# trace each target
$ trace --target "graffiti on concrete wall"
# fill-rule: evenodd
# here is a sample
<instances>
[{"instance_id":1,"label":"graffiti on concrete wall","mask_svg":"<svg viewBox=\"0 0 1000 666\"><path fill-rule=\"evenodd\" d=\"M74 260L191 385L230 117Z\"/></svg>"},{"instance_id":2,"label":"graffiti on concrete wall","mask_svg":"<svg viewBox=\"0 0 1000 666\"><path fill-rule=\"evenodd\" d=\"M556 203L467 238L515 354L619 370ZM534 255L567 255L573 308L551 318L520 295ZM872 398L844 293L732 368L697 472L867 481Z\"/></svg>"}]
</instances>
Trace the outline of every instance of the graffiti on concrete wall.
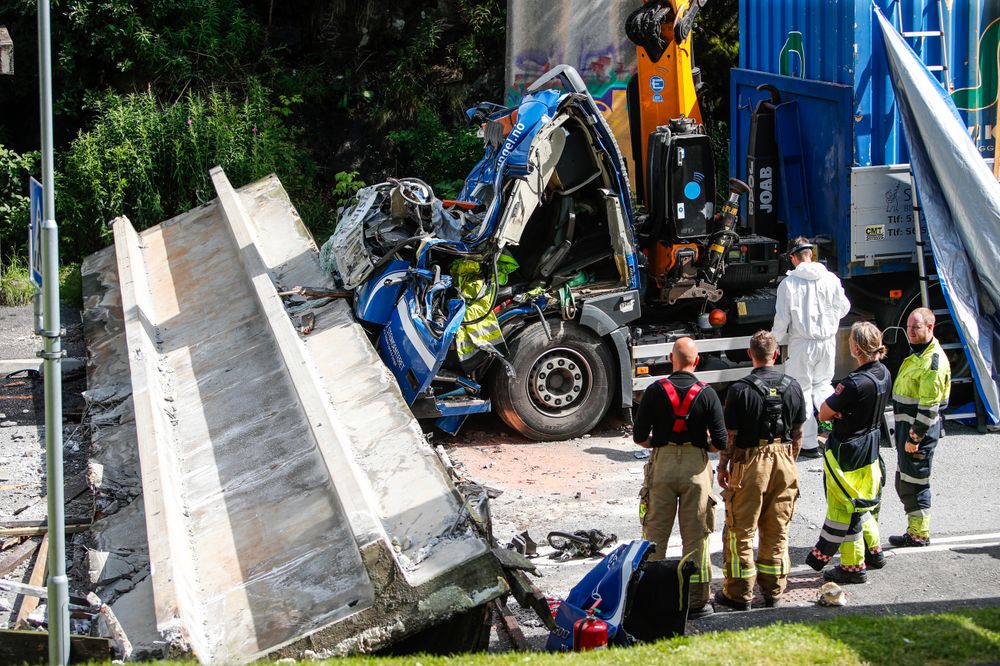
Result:
<instances>
[{"instance_id":1,"label":"graffiti on concrete wall","mask_svg":"<svg viewBox=\"0 0 1000 666\"><path fill-rule=\"evenodd\" d=\"M540 3L535 0L508 0L508 38L506 60L506 102L512 105L522 98L531 82L549 70L561 64L568 64L577 69L598 105L604 113L629 164L631 160L631 144L628 127L626 89L629 80L636 70L635 47L625 38L624 21L639 3L617 0L602 3L599 10L588 6L587 11L580 11L581 3L575 0L556 0Z\"/></svg>"}]
</instances>

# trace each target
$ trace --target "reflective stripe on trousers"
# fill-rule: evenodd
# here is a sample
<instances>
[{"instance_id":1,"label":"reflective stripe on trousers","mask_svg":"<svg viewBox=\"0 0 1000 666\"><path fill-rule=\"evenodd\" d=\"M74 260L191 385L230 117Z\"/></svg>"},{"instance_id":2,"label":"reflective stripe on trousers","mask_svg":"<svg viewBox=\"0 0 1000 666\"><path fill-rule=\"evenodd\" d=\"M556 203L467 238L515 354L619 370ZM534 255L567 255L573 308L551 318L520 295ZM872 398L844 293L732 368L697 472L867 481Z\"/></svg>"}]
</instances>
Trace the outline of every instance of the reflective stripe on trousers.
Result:
<instances>
[{"instance_id":1,"label":"reflective stripe on trousers","mask_svg":"<svg viewBox=\"0 0 1000 666\"><path fill-rule=\"evenodd\" d=\"M647 468L647 507L643 523L644 538L657 544L656 549L650 560L657 560L665 557L669 538L676 518L679 522L684 556L699 566L699 572L691 579L690 606L696 607L708 602L708 584L712 578L708 538L715 526L717 501L712 494L713 477L706 450L689 444L664 446L653 449Z\"/></svg>"},{"instance_id":2,"label":"reflective stripe on trousers","mask_svg":"<svg viewBox=\"0 0 1000 666\"><path fill-rule=\"evenodd\" d=\"M934 454L941 435L941 420L939 419L928 429L916 453L905 452L905 446L909 439L909 429L905 427L897 427L895 440L898 463L898 467L895 477L895 488L908 518L908 532L914 536L926 539L930 537L930 514L932 494L931 487L931 473Z\"/></svg>"},{"instance_id":3,"label":"reflective stripe on trousers","mask_svg":"<svg viewBox=\"0 0 1000 666\"><path fill-rule=\"evenodd\" d=\"M735 450L732 457L729 486L723 493L726 504L726 523L723 536L724 592L729 599L748 601L752 598L755 581L765 597L777 598L784 590L787 575L791 566L788 551L788 529L798 496L798 475L789 443L773 443L753 448ZM757 558L753 552L754 537L760 531Z\"/></svg>"}]
</instances>

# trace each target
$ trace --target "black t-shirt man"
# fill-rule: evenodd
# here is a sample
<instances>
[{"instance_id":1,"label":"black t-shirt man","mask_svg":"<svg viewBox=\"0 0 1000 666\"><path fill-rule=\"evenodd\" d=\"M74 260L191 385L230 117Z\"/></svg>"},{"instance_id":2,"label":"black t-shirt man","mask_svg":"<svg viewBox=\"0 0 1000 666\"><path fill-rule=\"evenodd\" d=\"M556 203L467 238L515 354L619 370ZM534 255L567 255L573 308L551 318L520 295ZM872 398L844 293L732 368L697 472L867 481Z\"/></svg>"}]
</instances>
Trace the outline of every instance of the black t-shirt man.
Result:
<instances>
[{"instance_id":1,"label":"black t-shirt man","mask_svg":"<svg viewBox=\"0 0 1000 666\"><path fill-rule=\"evenodd\" d=\"M738 448L752 448L758 446L761 440L769 439L770 431L766 402L758 389L744 381L737 381L728 388L725 410L725 422L728 429L736 432L734 446ZM796 427L805 423L807 417L802 390L798 382L791 378L791 383L782 395L782 421L785 431L777 434L785 443L791 440L790 432ZM784 375L769 365L751 370L751 374L764 382L769 387L778 388Z\"/></svg>"},{"instance_id":2,"label":"black t-shirt man","mask_svg":"<svg viewBox=\"0 0 1000 666\"><path fill-rule=\"evenodd\" d=\"M838 384L833 395L826 400L826 404L835 412L839 413L842 417L833 419L833 435L841 442L866 434L871 427L879 396L875 383L860 373L867 370L880 381L889 378L889 370L880 361L872 361L861 366L851 373Z\"/></svg>"},{"instance_id":3,"label":"black t-shirt man","mask_svg":"<svg viewBox=\"0 0 1000 666\"><path fill-rule=\"evenodd\" d=\"M675 414L671 401L662 385L658 382L646 388L634 421L633 439L637 442L644 442L652 431L651 446L655 448L670 444L690 443L698 447L708 450L708 432L710 432L712 444L717 450L725 450L727 443L726 425L721 402L717 394L710 386L706 386L696 397L690 407L686 432L674 433ZM669 375L668 379L674 385L681 405L690 388L697 380L693 373L682 371Z\"/></svg>"}]
</instances>

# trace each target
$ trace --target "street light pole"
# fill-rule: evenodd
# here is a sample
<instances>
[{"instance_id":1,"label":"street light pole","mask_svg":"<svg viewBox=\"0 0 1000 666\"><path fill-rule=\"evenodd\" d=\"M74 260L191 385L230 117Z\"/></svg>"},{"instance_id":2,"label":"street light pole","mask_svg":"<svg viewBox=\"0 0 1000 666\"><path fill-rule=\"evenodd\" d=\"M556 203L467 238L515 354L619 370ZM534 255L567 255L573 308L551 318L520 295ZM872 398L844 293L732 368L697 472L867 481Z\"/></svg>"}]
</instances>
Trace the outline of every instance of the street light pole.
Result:
<instances>
[{"instance_id":1,"label":"street light pole","mask_svg":"<svg viewBox=\"0 0 1000 666\"><path fill-rule=\"evenodd\" d=\"M65 566L65 534L62 413L61 334L59 287L58 229L55 219L50 21L50 0L38 0L39 70L42 153L43 219L41 227L42 255L42 287L43 325L40 333L44 342L44 351L40 353L44 362L45 433L46 440L49 553L48 603L49 661L50 666L64 666L69 660L69 617L68 582Z\"/></svg>"}]
</instances>

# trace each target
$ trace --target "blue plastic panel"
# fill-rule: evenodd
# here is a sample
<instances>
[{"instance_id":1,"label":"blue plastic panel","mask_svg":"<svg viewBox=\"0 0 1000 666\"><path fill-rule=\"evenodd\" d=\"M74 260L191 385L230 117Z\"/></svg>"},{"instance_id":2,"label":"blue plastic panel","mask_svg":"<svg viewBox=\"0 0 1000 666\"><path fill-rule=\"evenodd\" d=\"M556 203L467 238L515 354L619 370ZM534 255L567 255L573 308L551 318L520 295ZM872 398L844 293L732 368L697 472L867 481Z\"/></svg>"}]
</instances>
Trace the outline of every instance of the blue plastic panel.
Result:
<instances>
[{"instance_id":1,"label":"blue plastic panel","mask_svg":"<svg viewBox=\"0 0 1000 666\"><path fill-rule=\"evenodd\" d=\"M761 84L769 84L781 91L782 102L797 102L801 136L801 145L805 179L805 194L808 204L808 222L805 228L792 230L810 236L825 235L835 242L838 266L849 258L850 240L850 171L852 164L852 90L850 86L786 77L768 73L736 69L731 72L731 122L730 173L746 180L746 159L752 108L769 94L754 89Z\"/></svg>"}]
</instances>

